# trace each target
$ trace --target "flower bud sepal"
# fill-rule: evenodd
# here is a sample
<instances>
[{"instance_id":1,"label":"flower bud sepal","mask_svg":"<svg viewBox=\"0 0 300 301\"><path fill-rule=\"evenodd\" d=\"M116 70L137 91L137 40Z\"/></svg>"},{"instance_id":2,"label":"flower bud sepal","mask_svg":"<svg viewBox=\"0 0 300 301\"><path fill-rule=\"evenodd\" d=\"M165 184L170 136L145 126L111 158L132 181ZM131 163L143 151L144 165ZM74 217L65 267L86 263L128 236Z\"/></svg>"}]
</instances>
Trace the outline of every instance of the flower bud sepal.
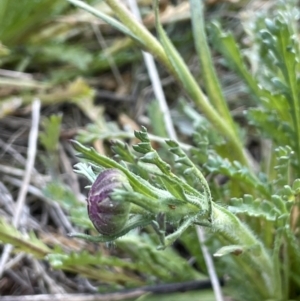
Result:
<instances>
[{"instance_id":1,"label":"flower bud sepal","mask_svg":"<svg viewBox=\"0 0 300 301\"><path fill-rule=\"evenodd\" d=\"M84 239L85 240L96 243L99 242L110 242L116 240L116 239L121 237L128 233L130 231L138 227L144 227L152 223L152 218L146 218L140 215L136 215L134 216L128 220L123 229L122 229L116 233L111 235L103 235L101 234L96 236L92 236L87 234L81 233L69 233L68 236L76 238Z\"/></svg>"}]
</instances>

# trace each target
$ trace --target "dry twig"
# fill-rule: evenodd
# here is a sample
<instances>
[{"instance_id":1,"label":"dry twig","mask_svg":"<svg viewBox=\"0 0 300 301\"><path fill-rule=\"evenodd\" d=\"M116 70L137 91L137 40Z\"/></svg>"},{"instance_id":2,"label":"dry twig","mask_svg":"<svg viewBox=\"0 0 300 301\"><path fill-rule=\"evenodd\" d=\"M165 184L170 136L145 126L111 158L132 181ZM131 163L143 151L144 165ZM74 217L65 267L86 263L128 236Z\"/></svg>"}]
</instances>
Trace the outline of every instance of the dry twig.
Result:
<instances>
[{"instance_id":1,"label":"dry twig","mask_svg":"<svg viewBox=\"0 0 300 301\"><path fill-rule=\"evenodd\" d=\"M28 149L28 153L26 165L26 171L24 176L23 183L19 192L18 198L16 202L16 211L15 215L13 219L13 226L18 227L23 209L30 181L31 174L34 167L37 146L38 132L39 123L40 117L40 100L34 99L32 106L32 123L29 135ZM5 263L6 263L13 248L14 247L10 245L5 245L0 262L0 278L4 270Z\"/></svg>"}]
</instances>

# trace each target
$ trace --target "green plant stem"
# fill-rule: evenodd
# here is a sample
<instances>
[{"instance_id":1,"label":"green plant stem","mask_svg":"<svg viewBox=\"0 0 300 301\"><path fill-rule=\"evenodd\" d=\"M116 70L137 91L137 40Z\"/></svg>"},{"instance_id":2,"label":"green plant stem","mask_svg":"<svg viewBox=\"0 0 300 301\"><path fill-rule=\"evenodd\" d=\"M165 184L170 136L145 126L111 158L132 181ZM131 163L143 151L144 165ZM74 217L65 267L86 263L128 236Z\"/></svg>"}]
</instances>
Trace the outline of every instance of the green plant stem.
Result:
<instances>
[{"instance_id":1,"label":"green plant stem","mask_svg":"<svg viewBox=\"0 0 300 301\"><path fill-rule=\"evenodd\" d=\"M202 173L199 169L195 167L195 169L194 167L195 172L200 180L202 185L203 185L204 190L207 200L207 201L209 205L209 211L211 215L212 209L212 198L210 190L208 183L206 179Z\"/></svg>"},{"instance_id":2,"label":"green plant stem","mask_svg":"<svg viewBox=\"0 0 300 301\"><path fill-rule=\"evenodd\" d=\"M222 237L226 239L231 245L240 245L245 246L247 250L245 251L241 260L238 256L236 260L242 261L246 264L243 270L252 280L253 285L255 285L257 290L264 299L271 299L275 297L274 293L277 286L271 258L262 244L248 228L245 224L244 224L234 215L224 208L212 202L212 213L213 221L212 221L214 229L222 234Z\"/></svg>"},{"instance_id":3,"label":"green plant stem","mask_svg":"<svg viewBox=\"0 0 300 301\"><path fill-rule=\"evenodd\" d=\"M291 274L290 267L290 260L288 250L287 242L285 241L283 244L283 251L284 256L282 264L282 276L283 274L282 281L282 290L283 288L282 296L286 297L282 300L288 300L289 293L290 289L290 283L289 278Z\"/></svg>"},{"instance_id":4,"label":"green plant stem","mask_svg":"<svg viewBox=\"0 0 300 301\"><path fill-rule=\"evenodd\" d=\"M121 1L117 0L104 0L110 7L115 14L131 32L141 40L146 48L149 52L166 66L171 73L177 78L176 73L173 67L167 58L163 48L157 40L138 20L124 5Z\"/></svg>"},{"instance_id":5,"label":"green plant stem","mask_svg":"<svg viewBox=\"0 0 300 301\"><path fill-rule=\"evenodd\" d=\"M284 294L283 287L282 287L284 283L281 280L281 267L280 256L282 244L283 234L282 236L282 231L277 231L277 235L275 237L273 249L273 262L274 270L275 274L274 274L276 282L278 283L278 287L276 287L276 297L277 295L279 300L288 300L288 295L286 295L284 299L283 296L283 292ZM284 272L283 275L285 276ZM282 278L285 279L285 277Z\"/></svg>"},{"instance_id":6,"label":"green plant stem","mask_svg":"<svg viewBox=\"0 0 300 301\"><path fill-rule=\"evenodd\" d=\"M232 150L234 159L239 161L244 165L249 167L248 161L240 141L233 129L224 120L211 105L206 97L196 82L195 78L191 74L186 65L182 59L182 68L183 72L180 76L167 56L163 48L157 40L126 8L120 0L104 0L111 8L116 15L131 32L141 40L142 40L148 51L152 53L160 62L164 64L171 73L185 88L187 93L194 102L200 111L202 111L210 122L215 126L215 128L227 138L229 146Z\"/></svg>"}]
</instances>

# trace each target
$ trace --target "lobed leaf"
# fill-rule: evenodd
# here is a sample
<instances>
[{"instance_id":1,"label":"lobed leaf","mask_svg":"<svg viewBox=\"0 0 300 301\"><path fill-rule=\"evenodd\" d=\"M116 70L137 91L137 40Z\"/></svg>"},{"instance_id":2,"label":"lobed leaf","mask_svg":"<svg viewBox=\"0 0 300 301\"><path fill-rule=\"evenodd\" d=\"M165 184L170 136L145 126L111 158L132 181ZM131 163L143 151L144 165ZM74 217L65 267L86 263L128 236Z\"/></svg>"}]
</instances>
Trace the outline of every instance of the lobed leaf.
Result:
<instances>
[{"instance_id":1,"label":"lobed leaf","mask_svg":"<svg viewBox=\"0 0 300 301\"><path fill-rule=\"evenodd\" d=\"M263 218L269 221L276 221L282 214L286 213L285 207L283 206L284 202L277 198L277 202L273 202L268 200L255 199L250 195L246 195L242 198L232 198L230 201L230 205L228 206L228 210L233 213L238 214L244 214L248 216L254 217L258 217Z\"/></svg>"},{"instance_id":2,"label":"lobed leaf","mask_svg":"<svg viewBox=\"0 0 300 301\"><path fill-rule=\"evenodd\" d=\"M270 197L270 192L268 186L264 183L259 180L248 168L242 165L238 161L230 162L229 160L221 158L221 157L215 154L214 155L210 155L208 161L203 165L207 170L212 173L225 175L231 178L239 181L244 184L248 186L248 190L250 190L249 185L253 189L258 191L264 195Z\"/></svg>"}]
</instances>

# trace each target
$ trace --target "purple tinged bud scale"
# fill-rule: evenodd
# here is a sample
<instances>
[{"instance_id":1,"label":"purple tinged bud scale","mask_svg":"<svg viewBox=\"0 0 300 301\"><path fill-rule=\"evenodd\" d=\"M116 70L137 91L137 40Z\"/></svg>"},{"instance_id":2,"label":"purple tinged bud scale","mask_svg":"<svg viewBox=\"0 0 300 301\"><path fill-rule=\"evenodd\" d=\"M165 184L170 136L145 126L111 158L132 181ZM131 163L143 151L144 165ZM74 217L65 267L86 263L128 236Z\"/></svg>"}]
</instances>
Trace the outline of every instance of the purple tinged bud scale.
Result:
<instances>
[{"instance_id":1,"label":"purple tinged bud scale","mask_svg":"<svg viewBox=\"0 0 300 301\"><path fill-rule=\"evenodd\" d=\"M88 215L93 224L99 233L105 235L114 235L123 229L128 219L131 205L131 203L124 201L116 201L111 198L111 193L116 189L128 189L130 185L126 176L118 169L107 169L99 174L92 186L89 192L87 201Z\"/></svg>"}]
</instances>

